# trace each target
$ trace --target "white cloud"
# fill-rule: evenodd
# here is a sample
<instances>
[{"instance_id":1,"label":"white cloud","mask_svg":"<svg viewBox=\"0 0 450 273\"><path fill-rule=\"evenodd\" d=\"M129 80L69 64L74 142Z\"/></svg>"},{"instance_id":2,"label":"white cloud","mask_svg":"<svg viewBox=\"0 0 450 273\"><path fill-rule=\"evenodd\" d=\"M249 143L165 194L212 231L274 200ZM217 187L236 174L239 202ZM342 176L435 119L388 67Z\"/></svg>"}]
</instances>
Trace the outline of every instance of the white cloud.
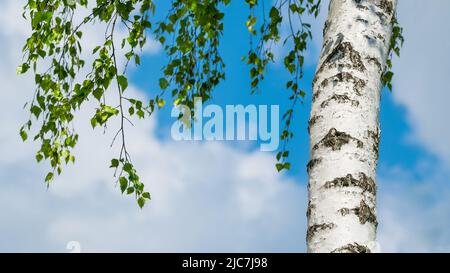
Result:
<instances>
[{"instance_id":1,"label":"white cloud","mask_svg":"<svg viewBox=\"0 0 450 273\"><path fill-rule=\"evenodd\" d=\"M381 245L384 252L450 252L450 220L448 216L450 213L450 189L448 185L448 172L442 171L442 166L435 166L422 174L423 178L415 178L410 172L395 167L384 171L379 180L381 181L379 188L378 202L379 206L378 211L380 220L379 233L378 237Z\"/></svg>"},{"instance_id":2,"label":"white cloud","mask_svg":"<svg viewBox=\"0 0 450 273\"><path fill-rule=\"evenodd\" d=\"M151 123L141 122L128 131L129 148L146 186L152 191L153 199L143 211L139 211L132 199L120 195L112 182L111 171L106 167L111 155L108 147L113 129L109 135L94 134L85 118L86 126L78 126L81 138L77 152L78 160L76 166L67 170L46 193L42 182L43 172L33 161L32 150L26 148L20 161L1 163L1 206L10 208L0 212L2 234L12 234L1 246L6 249L45 250L51 249L64 250L65 242L78 239L86 251L206 251L277 251L302 250L305 226L304 213L306 196L304 188L285 178L276 174L273 167L273 156L266 154L246 154L221 144L175 143L171 141L161 142L154 137L155 128ZM21 144L10 141L1 144L1 151L11 151L22 149ZM9 109L3 108L1 114L11 113ZM19 137L15 131L9 138Z\"/></svg>"},{"instance_id":3,"label":"white cloud","mask_svg":"<svg viewBox=\"0 0 450 273\"><path fill-rule=\"evenodd\" d=\"M23 1L3 1L0 3L0 7L2 11L2 16L0 16L0 23L2 27L2 33L10 35L27 35L31 33L27 23L22 17L22 10L26 3L22 0Z\"/></svg>"},{"instance_id":4,"label":"white cloud","mask_svg":"<svg viewBox=\"0 0 450 273\"><path fill-rule=\"evenodd\" d=\"M72 240L79 240L86 251L206 251L290 251L303 249L305 222L304 215L306 195L303 187L275 173L272 155L259 153L249 154L235 150L223 144L178 143L170 141L158 141L154 135L156 129L155 116L151 121L137 122L135 129L130 127L127 134L130 151L143 179L153 195L153 199L143 211L139 211L133 200L120 195L118 188L114 188L112 172L107 166L113 152L108 147L115 129L111 128L106 135L91 130L88 120L88 111L84 111L77 125L81 137L78 149L76 166L68 169L54 183L47 193L42 182L44 171L34 162L32 147L20 143L16 130L1 132L7 140L0 143L0 149L12 154L22 151L16 160L3 155L0 174L2 190L0 194L0 206L9 208L0 212L0 216L3 220L0 229L3 250L19 249L24 250L52 250L63 251L66 243ZM0 110L0 114L13 124L19 122L20 110L5 107ZM3 95L11 98L21 88L23 81L16 80L13 89Z\"/></svg>"},{"instance_id":5,"label":"white cloud","mask_svg":"<svg viewBox=\"0 0 450 273\"><path fill-rule=\"evenodd\" d=\"M450 160L450 126L448 126L448 119L450 112L448 105L450 98L450 87L448 80L450 69L450 56L449 52L450 46L450 25L448 21L448 12L450 8L450 2L445 0L422 1L418 0L399 1L398 11L400 24L404 27L405 44L401 51L401 57L395 60L394 67L395 72L394 81L394 98L400 104L406 107L408 120L412 130L411 138L415 144L421 145L438 156L449 164Z\"/></svg>"}]
</instances>

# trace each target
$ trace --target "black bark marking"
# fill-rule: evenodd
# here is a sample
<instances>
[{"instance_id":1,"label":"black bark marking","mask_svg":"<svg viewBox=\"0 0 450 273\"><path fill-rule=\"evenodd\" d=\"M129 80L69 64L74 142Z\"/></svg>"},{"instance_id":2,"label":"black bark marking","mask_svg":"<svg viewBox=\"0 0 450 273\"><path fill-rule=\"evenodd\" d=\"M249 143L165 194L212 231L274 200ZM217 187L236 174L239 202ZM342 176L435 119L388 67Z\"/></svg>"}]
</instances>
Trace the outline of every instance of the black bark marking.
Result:
<instances>
[{"instance_id":1,"label":"black bark marking","mask_svg":"<svg viewBox=\"0 0 450 273\"><path fill-rule=\"evenodd\" d=\"M358 102L360 101L349 99L351 98L347 95L346 94L342 95L337 94L333 94L331 97L322 102L321 107L322 108L324 108L328 106L331 101L335 101L338 103L351 103L352 106L358 107L360 103Z\"/></svg>"},{"instance_id":2,"label":"black bark marking","mask_svg":"<svg viewBox=\"0 0 450 273\"><path fill-rule=\"evenodd\" d=\"M362 61L361 54L355 50L350 42L344 42L340 41L337 45L328 55L322 63L321 67L317 70L316 75L320 74L326 68L332 68L336 67L343 68L343 67L360 71L365 71L366 69Z\"/></svg>"},{"instance_id":3,"label":"black bark marking","mask_svg":"<svg viewBox=\"0 0 450 273\"><path fill-rule=\"evenodd\" d=\"M379 17L380 21L384 25L388 17L393 16L394 11L394 7L392 1L390 0L379 0L365 1L369 3L364 5L362 0L354 0L355 3L357 8L365 12L369 10L370 10ZM366 5L374 6L378 9L376 10L372 7L370 8Z\"/></svg>"},{"instance_id":4,"label":"black bark marking","mask_svg":"<svg viewBox=\"0 0 450 273\"><path fill-rule=\"evenodd\" d=\"M351 44L351 43L347 42L343 42L338 45L328 56L325 61L324 64L329 63L327 64L335 63L342 60L349 60L351 64L344 64L345 66L353 68L359 71L364 71L365 67L362 61L361 60L361 56L359 52L355 50Z\"/></svg>"},{"instance_id":5,"label":"black bark marking","mask_svg":"<svg viewBox=\"0 0 450 273\"><path fill-rule=\"evenodd\" d=\"M363 245L361 245L355 242L356 243L346 245L342 247L336 249L331 252L332 253L371 253L370 249L367 247Z\"/></svg>"},{"instance_id":6,"label":"black bark marking","mask_svg":"<svg viewBox=\"0 0 450 273\"><path fill-rule=\"evenodd\" d=\"M319 115L316 115L312 116L308 122L308 132L309 134L312 127L313 126L316 124L319 119L323 118L323 116Z\"/></svg>"},{"instance_id":7,"label":"black bark marking","mask_svg":"<svg viewBox=\"0 0 450 273\"><path fill-rule=\"evenodd\" d=\"M372 208L365 203L364 200L361 200L359 207L353 208L343 208L338 211L342 216L347 216L345 215L353 214L357 216L361 224L363 224L368 223L366 222L373 223L377 228L378 224L374 208Z\"/></svg>"},{"instance_id":8,"label":"black bark marking","mask_svg":"<svg viewBox=\"0 0 450 273\"><path fill-rule=\"evenodd\" d=\"M384 71L383 70L382 66L380 62L377 58L373 57L366 57L366 60L370 63L372 63L376 65L378 69L380 74Z\"/></svg>"},{"instance_id":9,"label":"black bark marking","mask_svg":"<svg viewBox=\"0 0 450 273\"><path fill-rule=\"evenodd\" d=\"M329 229L333 229L336 225L333 223L326 223L322 224L318 224L310 226L307 231L307 240L310 241L315 234L316 233L320 231L326 230Z\"/></svg>"},{"instance_id":10,"label":"black bark marking","mask_svg":"<svg viewBox=\"0 0 450 273\"><path fill-rule=\"evenodd\" d=\"M311 214L311 212L315 207L315 205L311 203L311 200L310 202L309 200L307 209L306 214L307 218L309 218Z\"/></svg>"},{"instance_id":11,"label":"black bark marking","mask_svg":"<svg viewBox=\"0 0 450 273\"><path fill-rule=\"evenodd\" d=\"M369 9L368 7L360 4L359 5L358 3L357 8L361 10L365 10L365 11ZM362 1L356 1L355 2L359 3Z\"/></svg>"},{"instance_id":12,"label":"black bark marking","mask_svg":"<svg viewBox=\"0 0 450 273\"><path fill-rule=\"evenodd\" d=\"M311 159L307 164L307 172L310 173L313 168L323 160L320 158L314 158L316 159Z\"/></svg>"},{"instance_id":13,"label":"black bark marking","mask_svg":"<svg viewBox=\"0 0 450 273\"><path fill-rule=\"evenodd\" d=\"M354 0L354 2L355 2L358 9L367 10L368 10L368 7L361 4L362 0Z\"/></svg>"},{"instance_id":14,"label":"black bark marking","mask_svg":"<svg viewBox=\"0 0 450 273\"><path fill-rule=\"evenodd\" d=\"M343 208L337 211L343 216L350 215L348 214L355 213L355 208L351 209L347 208Z\"/></svg>"},{"instance_id":15,"label":"black bark marking","mask_svg":"<svg viewBox=\"0 0 450 273\"><path fill-rule=\"evenodd\" d=\"M327 189L335 188L356 187L357 187L363 190L363 192L368 192L375 195L376 193L376 186L374 180L365 174L361 172L362 173L359 173L357 178L353 177L353 175L349 174L348 174L344 177L339 177L325 183L323 187Z\"/></svg>"},{"instance_id":16,"label":"black bark marking","mask_svg":"<svg viewBox=\"0 0 450 273\"><path fill-rule=\"evenodd\" d=\"M314 151L318 149L320 145L322 145L328 148L330 148L334 151L340 150L343 145L349 144L352 140L356 142L358 148L363 148L363 142L359 140L344 132L340 132L335 129L336 128L333 128L329 130L329 131L321 141L315 145L313 147Z\"/></svg>"},{"instance_id":17,"label":"black bark marking","mask_svg":"<svg viewBox=\"0 0 450 273\"><path fill-rule=\"evenodd\" d=\"M385 13L388 15L392 15L394 7L392 1L390 0L379 0L377 1L373 1L376 2L372 4L374 4ZM367 6L360 4L364 1L360 0L355 0L353 1L357 4L357 8L365 10L368 10L369 8Z\"/></svg>"},{"instance_id":18,"label":"black bark marking","mask_svg":"<svg viewBox=\"0 0 450 273\"><path fill-rule=\"evenodd\" d=\"M375 12L375 13L379 18L382 25L385 25L386 21L386 16L384 12Z\"/></svg>"},{"instance_id":19,"label":"black bark marking","mask_svg":"<svg viewBox=\"0 0 450 273\"><path fill-rule=\"evenodd\" d=\"M385 41L385 39L383 35L379 33L376 35L376 38L380 40L384 43Z\"/></svg>"},{"instance_id":20,"label":"black bark marking","mask_svg":"<svg viewBox=\"0 0 450 273\"><path fill-rule=\"evenodd\" d=\"M323 56L327 55L330 50L333 43L334 42L330 39L329 39L325 41L324 42L323 47L321 55Z\"/></svg>"},{"instance_id":21,"label":"black bark marking","mask_svg":"<svg viewBox=\"0 0 450 273\"><path fill-rule=\"evenodd\" d=\"M374 4L379 8L383 11L383 12L389 16L392 15L394 7L392 1L388 0L381 0L378 4Z\"/></svg>"},{"instance_id":22,"label":"black bark marking","mask_svg":"<svg viewBox=\"0 0 450 273\"><path fill-rule=\"evenodd\" d=\"M359 22L363 23L364 25L368 25L369 21L365 19L361 18L357 18L356 21Z\"/></svg>"},{"instance_id":23,"label":"black bark marking","mask_svg":"<svg viewBox=\"0 0 450 273\"><path fill-rule=\"evenodd\" d=\"M324 38L329 27L329 23L330 24L328 20L326 20L324 24L323 32L323 36Z\"/></svg>"},{"instance_id":24,"label":"black bark marking","mask_svg":"<svg viewBox=\"0 0 450 273\"><path fill-rule=\"evenodd\" d=\"M312 98L312 102L315 102L320 95L322 90L323 89L319 89L313 94ZM321 83L324 84L326 86L328 83L327 79L326 79Z\"/></svg>"},{"instance_id":25,"label":"black bark marking","mask_svg":"<svg viewBox=\"0 0 450 273\"><path fill-rule=\"evenodd\" d=\"M313 102L319 96L320 92L320 90L327 86L331 82L336 84L339 82L352 82L354 86L353 85L353 89L359 97L362 93L362 89L366 86L366 82L364 80L352 75L351 73L347 72L341 72L331 77L325 79L320 83L318 87L319 91L314 94L313 98ZM318 73L316 73L316 77L314 81L317 81L317 77Z\"/></svg>"},{"instance_id":26,"label":"black bark marking","mask_svg":"<svg viewBox=\"0 0 450 273\"><path fill-rule=\"evenodd\" d=\"M375 154L376 158L377 161L379 157L379 150L380 138L380 134L379 129L377 132L370 130L368 130L368 134L371 139L372 139L373 143L372 149Z\"/></svg>"},{"instance_id":27,"label":"black bark marking","mask_svg":"<svg viewBox=\"0 0 450 273\"><path fill-rule=\"evenodd\" d=\"M376 34L378 35L364 35L364 36L368 41L368 43L372 45L376 44L376 42L377 40L381 42L381 44L384 44L386 40L385 39L381 34Z\"/></svg>"},{"instance_id":28,"label":"black bark marking","mask_svg":"<svg viewBox=\"0 0 450 273\"><path fill-rule=\"evenodd\" d=\"M373 4L380 10L375 12L375 13L379 18L382 25L385 25L390 19L388 18L392 18L394 15L394 6L392 2L392 0L379 0L374 2Z\"/></svg>"},{"instance_id":29,"label":"black bark marking","mask_svg":"<svg viewBox=\"0 0 450 273\"><path fill-rule=\"evenodd\" d=\"M375 213L375 209L368 206L364 201L365 200L361 200L360 205L357 211L356 210L356 215L357 215L361 224L363 224L368 223L366 222L372 223L377 227L378 225L377 218Z\"/></svg>"}]
</instances>

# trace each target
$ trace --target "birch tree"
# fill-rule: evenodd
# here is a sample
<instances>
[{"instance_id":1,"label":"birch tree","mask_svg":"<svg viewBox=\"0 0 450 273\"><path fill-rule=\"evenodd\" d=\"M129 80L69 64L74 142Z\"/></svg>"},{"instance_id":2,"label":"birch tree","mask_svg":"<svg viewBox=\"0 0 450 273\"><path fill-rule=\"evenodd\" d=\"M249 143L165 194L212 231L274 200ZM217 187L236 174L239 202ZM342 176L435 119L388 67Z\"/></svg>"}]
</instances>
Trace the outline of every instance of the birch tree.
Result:
<instances>
[{"instance_id":1,"label":"birch tree","mask_svg":"<svg viewBox=\"0 0 450 273\"><path fill-rule=\"evenodd\" d=\"M392 48L396 49L393 31L395 24L396 0L332 0L329 5L328 18L325 23L323 45L313 84L312 106L309 123L310 137L310 160L308 164L309 180L308 190L309 194L307 242L309 252L377 252L376 233L377 226L376 205L376 170L380 137L379 112L381 91L384 83L392 77L392 72L388 71L390 66L389 56Z\"/></svg>"}]
</instances>

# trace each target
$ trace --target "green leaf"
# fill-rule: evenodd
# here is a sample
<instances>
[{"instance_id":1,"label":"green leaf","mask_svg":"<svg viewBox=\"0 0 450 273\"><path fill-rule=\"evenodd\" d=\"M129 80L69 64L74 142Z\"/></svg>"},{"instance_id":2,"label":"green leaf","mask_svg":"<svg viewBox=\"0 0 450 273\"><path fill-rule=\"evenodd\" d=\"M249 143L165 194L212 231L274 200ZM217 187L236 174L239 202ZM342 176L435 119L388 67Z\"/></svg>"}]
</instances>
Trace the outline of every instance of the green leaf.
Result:
<instances>
[{"instance_id":1,"label":"green leaf","mask_svg":"<svg viewBox=\"0 0 450 273\"><path fill-rule=\"evenodd\" d=\"M96 99L100 101L103 94L103 90L100 88L96 88L93 92L93 94Z\"/></svg>"},{"instance_id":2,"label":"green leaf","mask_svg":"<svg viewBox=\"0 0 450 273\"><path fill-rule=\"evenodd\" d=\"M280 161L282 154L282 152L278 152L276 156L277 161Z\"/></svg>"},{"instance_id":3,"label":"green leaf","mask_svg":"<svg viewBox=\"0 0 450 273\"><path fill-rule=\"evenodd\" d=\"M52 180L54 175L53 172L49 172L46 176L45 178L45 182L47 182L47 183L51 181Z\"/></svg>"},{"instance_id":4,"label":"green leaf","mask_svg":"<svg viewBox=\"0 0 450 273\"><path fill-rule=\"evenodd\" d=\"M134 107L130 106L132 107L129 107L128 111L131 117L135 112L135 111Z\"/></svg>"},{"instance_id":5,"label":"green leaf","mask_svg":"<svg viewBox=\"0 0 450 273\"><path fill-rule=\"evenodd\" d=\"M159 81L160 88L164 90L165 89L168 87L169 83L165 78L160 78Z\"/></svg>"},{"instance_id":6,"label":"green leaf","mask_svg":"<svg viewBox=\"0 0 450 273\"><path fill-rule=\"evenodd\" d=\"M36 160L39 164L40 161L42 161L43 157L43 155L38 153L37 155L36 153Z\"/></svg>"},{"instance_id":7,"label":"green leaf","mask_svg":"<svg viewBox=\"0 0 450 273\"><path fill-rule=\"evenodd\" d=\"M145 114L143 110L139 109L137 112L138 117L140 118L144 118Z\"/></svg>"},{"instance_id":8,"label":"green leaf","mask_svg":"<svg viewBox=\"0 0 450 273\"><path fill-rule=\"evenodd\" d=\"M148 192L144 192L142 195L142 197L150 200L151 198L150 193Z\"/></svg>"},{"instance_id":9,"label":"green leaf","mask_svg":"<svg viewBox=\"0 0 450 273\"><path fill-rule=\"evenodd\" d=\"M291 164L287 162L285 163L284 164L284 169L289 170L291 169Z\"/></svg>"},{"instance_id":10,"label":"green leaf","mask_svg":"<svg viewBox=\"0 0 450 273\"><path fill-rule=\"evenodd\" d=\"M98 46L94 48L92 54L98 53L97 52L101 47L102 46Z\"/></svg>"},{"instance_id":11,"label":"green leaf","mask_svg":"<svg viewBox=\"0 0 450 273\"><path fill-rule=\"evenodd\" d=\"M128 81L126 77L122 75L118 75L120 76L117 76L117 79L118 83L120 86L122 92L126 90L128 86Z\"/></svg>"},{"instance_id":12,"label":"green leaf","mask_svg":"<svg viewBox=\"0 0 450 273\"><path fill-rule=\"evenodd\" d=\"M291 164L287 162L283 163L277 163L276 166L277 171L280 172L284 169L289 170L290 170L291 166Z\"/></svg>"},{"instance_id":13,"label":"green leaf","mask_svg":"<svg viewBox=\"0 0 450 273\"><path fill-rule=\"evenodd\" d=\"M130 173L132 171L133 167L133 165L129 163L125 163L123 167L123 169L125 172Z\"/></svg>"},{"instance_id":14,"label":"green leaf","mask_svg":"<svg viewBox=\"0 0 450 273\"><path fill-rule=\"evenodd\" d=\"M111 162L110 168L117 168L119 165L119 160L115 159L112 159Z\"/></svg>"},{"instance_id":15,"label":"green leaf","mask_svg":"<svg viewBox=\"0 0 450 273\"><path fill-rule=\"evenodd\" d=\"M27 63L25 63L17 67L16 72L17 70L17 74L23 74L27 72L30 67Z\"/></svg>"},{"instance_id":16,"label":"green leaf","mask_svg":"<svg viewBox=\"0 0 450 273\"><path fill-rule=\"evenodd\" d=\"M144 207L146 200L145 202L145 198L141 197L137 200L137 201L140 208L142 209Z\"/></svg>"},{"instance_id":17,"label":"green leaf","mask_svg":"<svg viewBox=\"0 0 450 273\"><path fill-rule=\"evenodd\" d=\"M120 177L119 180L121 192L124 193L128 186L128 180L124 177Z\"/></svg>"},{"instance_id":18,"label":"green leaf","mask_svg":"<svg viewBox=\"0 0 450 273\"><path fill-rule=\"evenodd\" d=\"M393 78L394 74L392 71L388 71L387 73L386 71L384 78L385 76L385 81L387 82L391 82L392 78Z\"/></svg>"},{"instance_id":19,"label":"green leaf","mask_svg":"<svg viewBox=\"0 0 450 273\"><path fill-rule=\"evenodd\" d=\"M284 164L282 163L277 163L276 166L277 171L279 172L284 168Z\"/></svg>"},{"instance_id":20,"label":"green leaf","mask_svg":"<svg viewBox=\"0 0 450 273\"><path fill-rule=\"evenodd\" d=\"M159 98L158 98L157 102L157 106L160 108L164 107L165 103L165 101L163 99Z\"/></svg>"},{"instance_id":21,"label":"green leaf","mask_svg":"<svg viewBox=\"0 0 450 273\"><path fill-rule=\"evenodd\" d=\"M91 120L91 124L92 128L95 128L97 125L98 124L95 115Z\"/></svg>"},{"instance_id":22,"label":"green leaf","mask_svg":"<svg viewBox=\"0 0 450 273\"><path fill-rule=\"evenodd\" d=\"M33 105L31 109L31 112L35 115L36 119L38 119L42 111L41 108L35 105Z\"/></svg>"},{"instance_id":23,"label":"green leaf","mask_svg":"<svg viewBox=\"0 0 450 273\"><path fill-rule=\"evenodd\" d=\"M135 63L138 65L140 65L141 61L140 60L140 56L139 55L135 55Z\"/></svg>"},{"instance_id":24,"label":"green leaf","mask_svg":"<svg viewBox=\"0 0 450 273\"><path fill-rule=\"evenodd\" d=\"M273 19L271 20L276 21L279 17L279 11L276 7L272 7L269 13L269 16Z\"/></svg>"},{"instance_id":25,"label":"green leaf","mask_svg":"<svg viewBox=\"0 0 450 273\"><path fill-rule=\"evenodd\" d=\"M21 129L20 131L20 135L23 141L26 141L28 137L28 136L24 129Z\"/></svg>"}]
</instances>

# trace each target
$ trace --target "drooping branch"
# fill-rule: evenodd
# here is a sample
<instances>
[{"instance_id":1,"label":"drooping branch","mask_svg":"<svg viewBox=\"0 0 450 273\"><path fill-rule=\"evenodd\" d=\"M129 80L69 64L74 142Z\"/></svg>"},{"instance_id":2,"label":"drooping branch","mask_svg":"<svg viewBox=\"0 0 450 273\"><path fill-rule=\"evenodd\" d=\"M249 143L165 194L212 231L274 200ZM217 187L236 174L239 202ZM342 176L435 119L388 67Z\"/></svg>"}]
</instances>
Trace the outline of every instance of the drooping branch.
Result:
<instances>
[{"instance_id":1,"label":"drooping branch","mask_svg":"<svg viewBox=\"0 0 450 273\"><path fill-rule=\"evenodd\" d=\"M288 161L289 153L287 145L294 135L291 126L293 122L295 107L306 95L305 89L301 87L300 81L303 77L304 54L307 49L308 41L312 38L311 25L303 21L302 17L306 15L318 16L321 0L310 1L292 0L277 1L271 6L267 19L265 12L266 9L264 1L250 0L246 0L251 10L246 24L251 36L250 50L244 58L250 66L250 72L252 93L258 92L260 83L264 80L267 67L269 64L275 62L274 47L288 44L292 47L282 56L284 67L291 76L290 80L286 82L286 87L291 93L287 96L291 104L282 117L284 121L284 126L280 136L283 143L276 157L278 162L276 165L277 170L290 169L291 165ZM262 10L262 21L259 25L255 13L255 8L260 6ZM253 37L258 38L258 42L253 47ZM287 26L287 34L283 38L284 32L283 26Z\"/></svg>"}]
</instances>

